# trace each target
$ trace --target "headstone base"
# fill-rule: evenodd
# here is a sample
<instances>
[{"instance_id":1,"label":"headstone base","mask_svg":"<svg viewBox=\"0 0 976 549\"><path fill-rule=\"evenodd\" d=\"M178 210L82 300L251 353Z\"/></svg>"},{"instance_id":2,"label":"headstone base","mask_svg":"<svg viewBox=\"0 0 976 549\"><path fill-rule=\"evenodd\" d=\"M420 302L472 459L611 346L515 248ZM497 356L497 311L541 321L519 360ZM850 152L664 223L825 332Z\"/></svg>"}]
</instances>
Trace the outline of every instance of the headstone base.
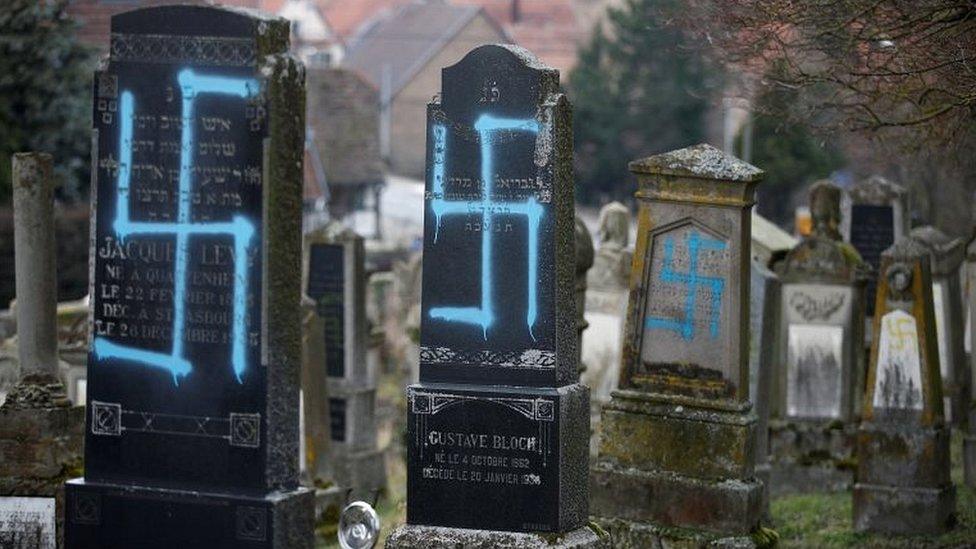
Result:
<instances>
[{"instance_id":1,"label":"headstone base","mask_svg":"<svg viewBox=\"0 0 976 549\"><path fill-rule=\"evenodd\" d=\"M833 492L850 490L854 484L856 465L855 453L857 442L858 426L833 420L827 421L779 421L770 421L769 437L771 473L770 478L771 496L776 497L784 495L817 492Z\"/></svg>"},{"instance_id":2,"label":"headstone base","mask_svg":"<svg viewBox=\"0 0 976 549\"><path fill-rule=\"evenodd\" d=\"M0 407L0 497L12 496L27 497L55 497L57 530L59 537L63 531L64 511L64 492L62 486L65 480L81 472L83 461L83 447L85 416L85 408L81 406L29 407L22 401L23 406L13 406L7 405Z\"/></svg>"},{"instance_id":3,"label":"headstone base","mask_svg":"<svg viewBox=\"0 0 976 549\"><path fill-rule=\"evenodd\" d=\"M406 524L396 529L387 540L385 547L392 549L454 549L461 547L468 549L609 549L610 541L605 533L600 533L589 527L584 527L561 534L541 534L437 527Z\"/></svg>"},{"instance_id":4,"label":"headstone base","mask_svg":"<svg viewBox=\"0 0 976 549\"><path fill-rule=\"evenodd\" d=\"M264 495L223 494L88 482L84 478L66 482L66 544L71 549L170 549L176 547L183 549L309 549L313 548L314 494L312 489L300 488L285 492L274 492Z\"/></svg>"},{"instance_id":5,"label":"headstone base","mask_svg":"<svg viewBox=\"0 0 976 549\"><path fill-rule=\"evenodd\" d=\"M762 511L762 483L755 479L707 480L675 474L671 472L643 471L631 468L620 468L601 460L590 470L591 513L599 524L614 517L645 524L649 528L683 528L738 535L746 535L760 526Z\"/></svg>"},{"instance_id":6,"label":"headstone base","mask_svg":"<svg viewBox=\"0 0 976 549\"><path fill-rule=\"evenodd\" d=\"M940 488L910 488L859 483L855 485L853 500L855 530L859 532L872 532L897 535L904 534L939 534L947 531L955 525L955 488L951 485Z\"/></svg>"},{"instance_id":7,"label":"headstone base","mask_svg":"<svg viewBox=\"0 0 976 549\"><path fill-rule=\"evenodd\" d=\"M634 467L641 470L656 470L703 478L753 478L756 426L757 420L748 403L713 402L706 399L627 390L619 390L612 393L612 400L604 408L603 412L599 459L624 467ZM683 447L683 452L675 453L672 448Z\"/></svg>"},{"instance_id":8,"label":"headstone base","mask_svg":"<svg viewBox=\"0 0 976 549\"><path fill-rule=\"evenodd\" d=\"M747 535L759 527L762 515L763 483L757 479L753 461L756 431L756 418L747 403L709 402L695 398L621 390L614 392L611 402L604 408L603 425L599 457L590 471L590 508L597 521L616 518L643 523L650 528L686 528L711 533L718 537ZM676 453L668 449L681 447L682 451Z\"/></svg>"},{"instance_id":9,"label":"headstone base","mask_svg":"<svg viewBox=\"0 0 976 549\"><path fill-rule=\"evenodd\" d=\"M408 506L407 519L410 524L456 528L489 527L493 530L520 532L571 532L587 521L586 490L589 424L589 390L579 383L556 388L436 383L422 383L408 387L408 487L411 499L424 504Z\"/></svg>"},{"instance_id":10,"label":"headstone base","mask_svg":"<svg viewBox=\"0 0 976 549\"><path fill-rule=\"evenodd\" d=\"M758 529L755 533L739 536L727 537L705 534L697 531L662 527L642 522L635 522L622 519L605 519L598 521L599 526L607 531L615 549L674 548L689 549L755 549L773 547L778 537L772 530Z\"/></svg>"},{"instance_id":11,"label":"headstone base","mask_svg":"<svg viewBox=\"0 0 976 549\"><path fill-rule=\"evenodd\" d=\"M853 501L854 526L856 530L892 534L935 534L947 531L955 524L955 490L949 475L950 430L947 426L925 427L912 427L910 423L893 420L888 423L863 422L859 430L858 443L859 466Z\"/></svg>"},{"instance_id":12,"label":"headstone base","mask_svg":"<svg viewBox=\"0 0 976 549\"><path fill-rule=\"evenodd\" d=\"M970 434L963 435L963 458L964 480L965 484L972 488L976 488L976 435Z\"/></svg>"}]
</instances>

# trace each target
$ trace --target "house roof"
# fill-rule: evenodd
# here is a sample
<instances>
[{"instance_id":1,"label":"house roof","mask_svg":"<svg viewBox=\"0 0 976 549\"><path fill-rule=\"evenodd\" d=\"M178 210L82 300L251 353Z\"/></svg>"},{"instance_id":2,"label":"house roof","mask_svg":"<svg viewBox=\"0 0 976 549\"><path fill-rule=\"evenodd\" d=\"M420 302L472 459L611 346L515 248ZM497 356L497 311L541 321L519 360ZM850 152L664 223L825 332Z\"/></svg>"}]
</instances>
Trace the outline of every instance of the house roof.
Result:
<instances>
[{"instance_id":1,"label":"house roof","mask_svg":"<svg viewBox=\"0 0 976 549\"><path fill-rule=\"evenodd\" d=\"M489 16L498 21L517 44L531 51L548 65L559 69L563 76L575 65L578 47L587 37L587 21L582 21L574 9L572 0L451 0L454 4L465 5L479 5L485 9Z\"/></svg>"},{"instance_id":2,"label":"house roof","mask_svg":"<svg viewBox=\"0 0 976 549\"><path fill-rule=\"evenodd\" d=\"M208 5L207 0L138 0L132 0L128 2L106 2L102 0L72 0L67 7L68 14L80 24L76 35L82 43L104 50L108 50L111 17L117 14L142 8L174 4L178 3L187 4ZM261 0L220 0L221 5L227 7L242 7L256 9L262 7Z\"/></svg>"},{"instance_id":3,"label":"house roof","mask_svg":"<svg viewBox=\"0 0 976 549\"><path fill-rule=\"evenodd\" d=\"M478 6L458 6L437 2L405 4L366 24L349 44L344 65L360 72L379 89L383 90L384 71L388 70L390 97L395 96L444 46L476 17L481 15L498 28L499 35L505 36L505 32Z\"/></svg>"}]
</instances>

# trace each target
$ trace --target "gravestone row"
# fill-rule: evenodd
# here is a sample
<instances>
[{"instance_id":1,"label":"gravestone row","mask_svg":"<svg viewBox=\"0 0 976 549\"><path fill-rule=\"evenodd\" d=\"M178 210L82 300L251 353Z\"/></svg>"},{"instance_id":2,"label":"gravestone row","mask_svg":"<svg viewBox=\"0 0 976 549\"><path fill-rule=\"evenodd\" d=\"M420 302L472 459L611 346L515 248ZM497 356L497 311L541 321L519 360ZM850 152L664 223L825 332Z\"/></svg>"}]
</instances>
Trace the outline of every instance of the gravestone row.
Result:
<instances>
[{"instance_id":1,"label":"gravestone row","mask_svg":"<svg viewBox=\"0 0 976 549\"><path fill-rule=\"evenodd\" d=\"M619 388L604 409L598 461L588 472L589 390L578 382L588 248L573 217L571 107L558 90L558 73L515 46L481 46L444 72L442 93L428 108L428 148L419 383L408 388L408 523L390 538L390 547L549 542L558 533L557 546L596 547L606 543L588 526L588 486L594 496L593 515L617 538L635 545L679 541L744 543L759 527L766 497L756 467L766 453L765 423L770 413L787 420L852 422L862 412L854 525L868 531L941 531L955 513L940 387L958 396L969 392L958 335L941 338L937 293L960 295L953 262L938 255L960 247L927 230L879 254L874 347L862 404L863 279L857 254L840 242L839 190L827 184L813 187L813 233L787 257L779 286L771 272L750 263L748 214L762 171L706 145L633 161L640 212L632 272L620 236L596 262L619 295L624 270L632 279L624 327ZM362 239L333 226L309 239L301 272L300 221L303 69L289 54L286 21L216 8L168 5L113 17L111 56L95 77L91 304L85 477L66 484L66 542L69 547L311 547L313 493L298 486L300 463L362 490L383 485L373 414L376 374L367 361ZM295 311L304 288L318 349L306 354L301 386L301 328ZM851 227L889 220L867 199L852 205ZM885 453L891 439L920 450L907 458ZM301 443L300 408L319 423ZM961 312L942 306L943 328L961 325ZM863 249L897 237L895 230L860 244ZM939 373L939 354L954 364ZM961 395L956 416L964 418L966 398Z\"/></svg>"}]
</instances>

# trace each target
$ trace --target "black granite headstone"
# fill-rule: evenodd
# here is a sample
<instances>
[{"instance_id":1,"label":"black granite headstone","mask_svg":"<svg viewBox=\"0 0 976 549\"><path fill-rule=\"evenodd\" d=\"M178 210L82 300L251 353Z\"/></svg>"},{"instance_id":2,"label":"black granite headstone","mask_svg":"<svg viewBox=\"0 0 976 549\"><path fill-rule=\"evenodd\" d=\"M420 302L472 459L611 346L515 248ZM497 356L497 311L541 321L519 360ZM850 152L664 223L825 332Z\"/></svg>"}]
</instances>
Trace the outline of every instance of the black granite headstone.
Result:
<instances>
[{"instance_id":1,"label":"black granite headstone","mask_svg":"<svg viewBox=\"0 0 976 549\"><path fill-rule=\"evenodd\" d=\"M323 318L326 371L329 377L341 377L345 376L344 283L344 249L342 244L312 244L310 251L307 295L316 301L317 313Z\"/></svg>"},{"instance_id":2,"label":"black granite headstone","mask_svg":"<svg viewBox=\"0 0 976 549\"><path fill-rule=\"evenodd\" d=\"M859 252L866 263L870 264L876 274L880 266L881 254L895 242L894 214L892 206L885 206L856 204L851 207L850 236L850 243ZM872 276L868 283L866 290L867 300L867 316L873 316L875 305L874 298L877 286L877 276Z\"/></svg>"},{"instance_id":3,"label":"black granite headstone","mask_svg":"<svg viewBox=\"0 0 976 549\"><path fill-rule=\"evenodd\" d=\"M420 384L409 387L408 524L529 532L563 532L580 527L586 521L586 475L588 428L588 390L576 382L576 318L573 277L575 260L571 152L570 106L558 90L558 73L517 47L479 46L456 65L443 69L441 99L429 105L421 339Z\"/></svg>"},{"instance_id":4,"label":"black granite headstone","mask_svg":"<svg viewBox=\"0 0 976 549\"><path fill-rule=\"evenodd\" d=\"M299 203L301 180L301 129L302 75L301 65L288 56L288 22L209 7L170 6L133 11L113 17L109 63L94 76L94 213L91 271L92 326L88 373L85 478L68 484L68 547L73 547L212 547L279 547L296 514L281 515L284 504L265 495L279 489L278 499L299 506L308 494L297 488L299 325L293 307L300 293ZM288 546L305 546L306 539L293 538Z\"/></svg>"}]
</instances>

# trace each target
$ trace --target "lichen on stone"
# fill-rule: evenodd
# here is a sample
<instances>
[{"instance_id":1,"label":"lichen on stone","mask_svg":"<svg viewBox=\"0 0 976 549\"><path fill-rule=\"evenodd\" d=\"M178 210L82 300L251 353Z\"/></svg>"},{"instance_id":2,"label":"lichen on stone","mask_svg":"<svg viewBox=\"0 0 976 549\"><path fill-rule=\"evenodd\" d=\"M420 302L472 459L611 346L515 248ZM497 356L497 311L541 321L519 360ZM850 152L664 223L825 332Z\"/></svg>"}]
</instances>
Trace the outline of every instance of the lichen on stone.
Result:
<instances>
[{"instance_id":1,"label":"lichen on stone","mask_svg":"<svg viewBox=\"0 0 976 549\"><path fill-rule=\"evenodd\" d=\"M708 144L700 144L634 161L629 164L630 170L639 173L646 173L682 176L730 181L751 182L761 179L764 172L760 169L720 150Z\"/></svg>"}]
</instances>

